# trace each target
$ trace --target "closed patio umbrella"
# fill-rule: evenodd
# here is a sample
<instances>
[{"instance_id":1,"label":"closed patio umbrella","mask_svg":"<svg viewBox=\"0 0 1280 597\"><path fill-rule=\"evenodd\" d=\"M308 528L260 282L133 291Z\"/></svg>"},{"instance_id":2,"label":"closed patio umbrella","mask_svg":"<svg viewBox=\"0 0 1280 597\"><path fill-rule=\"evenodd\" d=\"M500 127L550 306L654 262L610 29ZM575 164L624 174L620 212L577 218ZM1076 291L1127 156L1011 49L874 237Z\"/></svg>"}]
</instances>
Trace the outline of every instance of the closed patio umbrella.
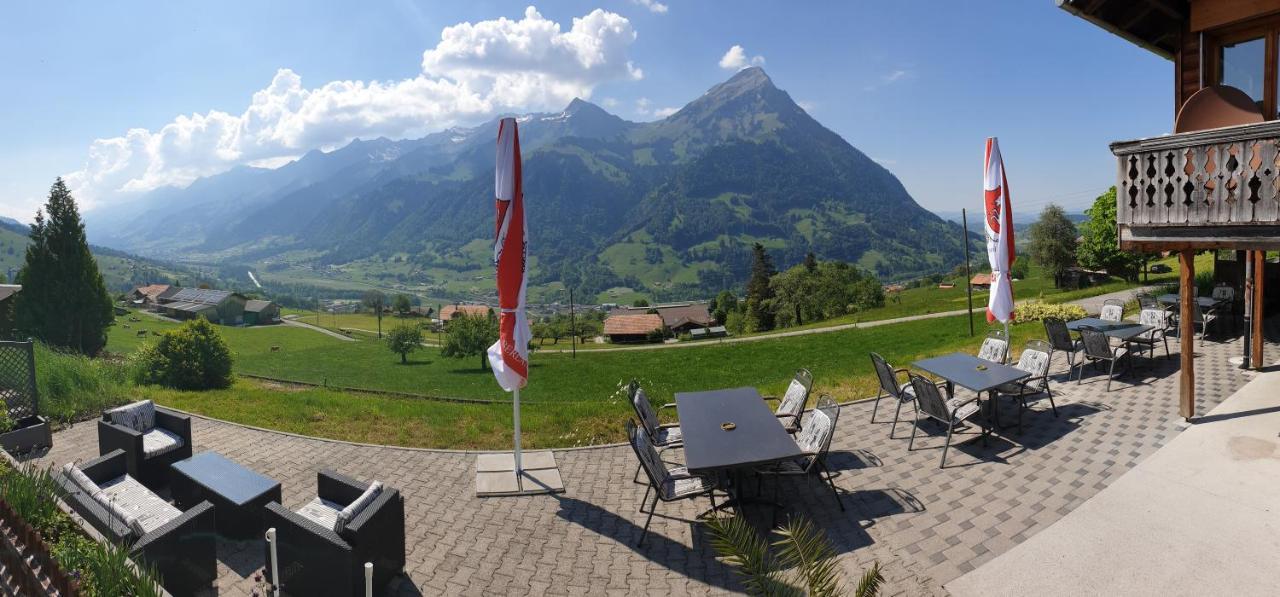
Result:
<instances>
[{"instance_id":1,"label":"closed patio umbrella","mask_svg":"<svg viewBox=\"0 0 1280 597\"><path fill-rule=\"evenodd\" d=\"M487 356L498 384L506 391L513 393L514 455L515 473L518 479L522 472L520 421L520 389L526 385L528 374L528 346L531 339L531 329L525 312L527 244L527 224L524 212L521 165L517 125L515 118L505 118L500 121L497 144L495 175L496 221L494 257L497 272L496 281L499 304L499 338L488 350Z\"/></svg>"},{"instance_id":2,"label":"closed patio umbrella","mask_svg":"<svg viewBox=\"0 0 1280 597\"><path fill-rule=\"evenodd\" d=\"M992 272L987 315L988 322L999 321L1004 324L1006 341L1009 342L1008 323L1014 316L1014 301L1012 293L1010 270L1016 258L1014 244L1014 232L1009 191L997 139L993 137L986 140L984 171L984 219L988 257Z\"/></svg>"}]
</instances>

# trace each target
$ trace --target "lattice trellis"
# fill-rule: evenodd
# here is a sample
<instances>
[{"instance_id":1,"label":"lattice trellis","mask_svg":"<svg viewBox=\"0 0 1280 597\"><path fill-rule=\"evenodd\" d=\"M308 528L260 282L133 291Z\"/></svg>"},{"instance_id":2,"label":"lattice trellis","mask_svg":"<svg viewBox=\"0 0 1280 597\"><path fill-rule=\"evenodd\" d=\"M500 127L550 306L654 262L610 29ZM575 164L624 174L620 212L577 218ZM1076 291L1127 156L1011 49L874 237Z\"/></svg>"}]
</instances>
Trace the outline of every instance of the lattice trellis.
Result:
<instances>
[{"instance_id":1,"label":"lattice trellis","mask_svg":"<svg viewBox=\"0 0 1280 597\"><path fill-rule=\"evenodd\" d=\"M0 396L11 419L17 421L38 414L38 399L35 372L35 362L33 342L0 341Z\"/></svg>"}]
</instances>

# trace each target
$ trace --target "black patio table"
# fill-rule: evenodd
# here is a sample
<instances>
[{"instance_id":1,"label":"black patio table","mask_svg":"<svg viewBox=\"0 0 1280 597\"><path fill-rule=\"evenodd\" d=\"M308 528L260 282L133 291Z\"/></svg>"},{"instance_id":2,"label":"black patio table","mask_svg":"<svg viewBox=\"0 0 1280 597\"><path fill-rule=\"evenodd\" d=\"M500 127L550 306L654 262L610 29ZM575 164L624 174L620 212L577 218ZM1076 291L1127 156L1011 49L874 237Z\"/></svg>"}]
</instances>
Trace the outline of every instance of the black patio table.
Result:
<instances>
[{"instance_id":1,"label":"black patio table","mask_svg":"<svg viewBox=\"0 0 1280 597\"><path fill-rule=\"evenodd\" d=\"M268 502L281 502L281 486L279 482L251 470L215 452L203 452L171 465L171 491L179 509L185 510L204 500L209 500L214 506L216 526L219 534L231 538L246 539L262 536L262 512Z\"/></svg>"},{"instance_id":2,"label":"black patio table","mask_svg":"<svg viewBox=\"0 0 1280 597\"><path fill-rule=\"evenodd\" d=\"M1226 301L1210 297L1206 297L1200 296L1196 301L1199 308L1204 309L1208 309ZM1176 294L1165 294L1157 297L1158 302L1169 305L1175 305L1180 304L1180 295Z\"/></svg>"},{"instance_id":3,"label":"black patio table","mask_svg":"<svg viewBox=\"0 0 1280 597\"><path fill-rule=\"evenodd\" d=\"M1094 318L1082 318L1067 323L1067 329L1078 332L1083 327L1092 327L1110 337L1126 342L1135 337L1153 330L1153 326L1146 325L1125 321L1116 322Z\"/></svg>"},{"instance_id":4,"label":"black patio table","mask_svg":"<svg viewBox=\"0 0 1280 597\"><path fill-rule=\"evenodd\" d=\"M735 477L731 489L734 498L726 507L748 502L740 493L741 484L740 473L759 465L801 457L804 453L790 436L755 388L741 387L721 390L676 393L675 398L683 439L686 467L690 473L702 475L725 475Z\"/></svg>"},{"instance_id":5,"label":"black patio table","mask_svg":"<svg viewBox=\"0 0 1280 597\"><path fill-rule=\"evenodd\" d=\"M976 393L980 399L984 392L988 393L991 406L989 415L995 427L1001 427L998 412L998 402L995 398L995 387L1030 377L1030 373L1014 367L979 358L969 354L957 352L951 354L920 360L913 363L914 367L945 379L948 384L948 394L952 395L954 386L958 385Z\"/></svg>"}]
</instances>

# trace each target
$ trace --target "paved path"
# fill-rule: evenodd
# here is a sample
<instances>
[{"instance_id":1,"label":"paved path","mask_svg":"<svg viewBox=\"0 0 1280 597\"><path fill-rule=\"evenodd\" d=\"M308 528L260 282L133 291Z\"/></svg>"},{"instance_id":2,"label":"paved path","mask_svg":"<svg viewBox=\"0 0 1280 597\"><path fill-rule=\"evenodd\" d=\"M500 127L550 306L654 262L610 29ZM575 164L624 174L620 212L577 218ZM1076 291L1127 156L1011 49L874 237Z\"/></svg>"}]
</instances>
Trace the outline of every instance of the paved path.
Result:
<instances>
[{"instance_id":1,"label":"paved path","mask_svg":"<svg viewBox=\"0 0 1280 597\"><path fill-rule=\"evenodd\" d=\"M312 324L290 319L282 319L282 324L290 326L304 328L319 332L344 341L352 342L356 341L355 339L340 333L321 327Z\"/></svg>"},{"instance_id":2,"label":"paved path","mask_svg":"<svg viewBox=\"0 0 1280 597\"><path fill-rule=\"evenodd\" d=\"M1280 513L1275 506L1280 487L1280 446L1275 435L1280 428L1280 370L1262 374L1124 476L1051 527L945 587L956 596L1016 596L1069 597L1079 595L1202 595L1273 596L1277 593L1276 561L1280 560Z\"/></svg>"},{"instance_id":3,"label":"paved path","mask_svg":"<svg viewBox=\"0 0 1280 597\"><path fill-rule=\"evenodd\" d=\"M1117 299L1127 302L1135 300L1137 295L1145 292L1148 293L1160 288L1159 286L1145 286L1141 287L1124 290L1071 301L1069 302L1084 307L1089 314L1094 315L1100 313L1102 306L1106 300Z\"/></svg>"},{"instance_id":4,"label":"paved path","mask_svg":"<svg viewBox=\"0 0 1280 597\"><path fill-rule=\"evenodd\" d=\"M840 553L840 566L851 584L870 562L880 561L889 580L882 595L938 595L945 584L1028 539L1072 511L1178 434L1176 353L1139 377L1120 380L1106 393L1104 375L1089 374L1081 385L1065 382L1063 359L1055 359L1057 418L1040 401L1027 413L1025 434L995 439L984 449L970 430L958 434L945 470L939 470L940 431L925 424L914 451L907 451L908 424L898 424L898 439L890 439L888 422L870 424L870 402L843 407L829 462L847 512L838 509L829 490L818 483L791 482L780 486L783 502L821 524ZM192 424L196 450L214 450L282 482L284 505L295 509L315 496L316 470L329 467L364 480L381 480L403 491L406 502L407 566L392 595L483 595L720 594L742 591L733 573L714 558L704 530L689 519L708 505L706 501L660 504L646 546L635 547L645 516L637 511L644 489L631 483L636 461L628 446L556 451L568 492L558 496L482 499L474 497L474 454L365 446L284 435L196 417ZM1205 411L1246 383L1247 375L1225 362L1239 352L1238 342L1197 344L1198 410ZM262 542L219 542L219 593L246 596L252 588L252 574L263 566ZM54 466L98 456L95 421L88 421L56 433L53 450L38 460ZM882 421L892 416L892 404L884 403L879 416ZM767 522L772 512L756 512L752 519Z\"/></svg>"}]
</instances>

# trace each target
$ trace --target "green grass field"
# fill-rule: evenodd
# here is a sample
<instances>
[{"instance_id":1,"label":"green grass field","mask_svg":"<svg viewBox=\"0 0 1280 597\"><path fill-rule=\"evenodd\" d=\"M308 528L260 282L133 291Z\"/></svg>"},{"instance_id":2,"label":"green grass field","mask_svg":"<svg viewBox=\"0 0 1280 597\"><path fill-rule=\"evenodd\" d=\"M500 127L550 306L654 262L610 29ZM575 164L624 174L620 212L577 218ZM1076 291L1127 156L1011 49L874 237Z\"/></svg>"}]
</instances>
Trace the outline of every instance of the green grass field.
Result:
<instances>
[{"instance_id":1,"label":"green grass field","mask_svg":"<svg viewBox=\"0 0 1280 597\"><path fill-rule=\"evenodd\" d=\"M196 393L145 388L140 391L160 402L215 417L313 435L360 441L377 441L376 432L390 428L401 438L389 443L430 447L501 447L510 441L508 397L498 390L490 372L479 368L479 358L460 360L442 358L436 348L423 348L404 365L377 340L344 342L310 330L278 326L265 328L220 328L234 354L236 372L304 382L459 398L498 400L494 405L462 404L311 389L300 392L283 391L245 380L230 390ZM663 350L579 354L576 360L565 354L533 354L530 386L521 394L526 403L525 427L531 447L568 446L621 439L621 424L632 411L616 394L619 384L633 378L640 379L656 402L671 401L675 392L752 385L766 394L780 394L797 368L808 367L815 375L815 394L828 393L843 401L874 394L875 383L867 353L876 350L895 363L904 364L921 357L958 350L976 351L985 327L978 324L978 337L970 338L964 316L939 319L748 343L703 346ZM138 346L137 330L163 330L175 325L142 316L127 329L119 325L112 329L108 350L127 353ZM1043 334L1039 323L1014 325L1015 344ZM350 409L361 409L364 424L347 427L333 421ZM411 421L410 428L398 430L398 420Z\"/></svg>"}]
</instances>

